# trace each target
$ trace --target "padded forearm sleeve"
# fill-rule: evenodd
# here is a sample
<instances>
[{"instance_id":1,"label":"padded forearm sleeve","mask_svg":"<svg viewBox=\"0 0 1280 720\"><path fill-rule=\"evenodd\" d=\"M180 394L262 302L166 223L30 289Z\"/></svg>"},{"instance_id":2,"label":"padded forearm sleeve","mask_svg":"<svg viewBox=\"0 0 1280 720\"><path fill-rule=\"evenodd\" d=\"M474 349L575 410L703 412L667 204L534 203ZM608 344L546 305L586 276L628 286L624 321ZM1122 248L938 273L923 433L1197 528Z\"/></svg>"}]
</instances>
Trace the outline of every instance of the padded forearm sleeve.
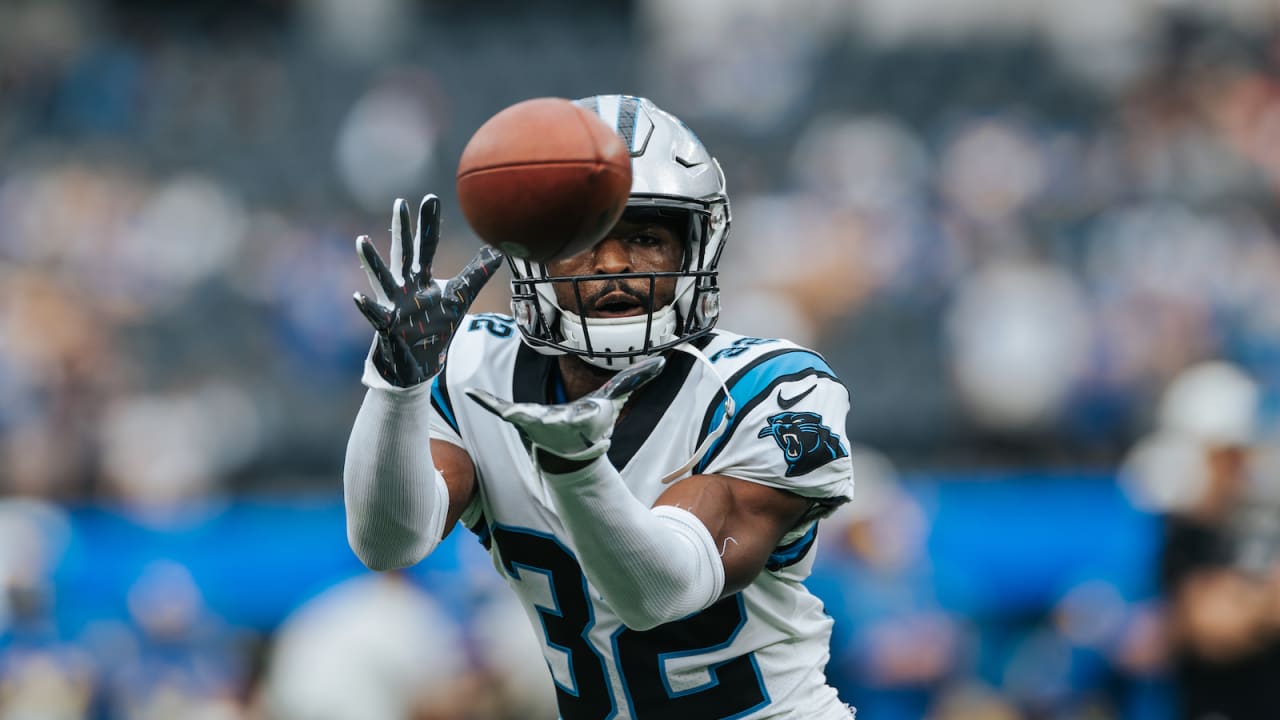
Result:
<instances>
[{"instance_id":1,"label":"padded forearm sleeve","mask_svg":"<svg viewBox=\"0 0 1280 720\"><path fill-rule=\"evenodd\" d=\"M435 548L442 536L449 503L448 490L431 457L429 438L430 406L430 383L424 383L409 389L369 389L358 413L347 446L343 478L348 540L353 550L365 565L374 570L386 570L410 566L418 562Z\"/></svg>"},{"instance_id":2,"label":"padded forearm sleeve","mask_svg":"<svg viewBox=\"0 0 1280 720\"><path fill-rule=\"evenodd\" d=\"M626 626L640 631L690 615L713 604L724 589L724 568L713 538L703 523L690 512L671 506L647 507L633 496L607 457L600 457L581 470L563 475L544 473L563 523L574 541L580 563L587 577Z\"/></svg>"}]
</instances>

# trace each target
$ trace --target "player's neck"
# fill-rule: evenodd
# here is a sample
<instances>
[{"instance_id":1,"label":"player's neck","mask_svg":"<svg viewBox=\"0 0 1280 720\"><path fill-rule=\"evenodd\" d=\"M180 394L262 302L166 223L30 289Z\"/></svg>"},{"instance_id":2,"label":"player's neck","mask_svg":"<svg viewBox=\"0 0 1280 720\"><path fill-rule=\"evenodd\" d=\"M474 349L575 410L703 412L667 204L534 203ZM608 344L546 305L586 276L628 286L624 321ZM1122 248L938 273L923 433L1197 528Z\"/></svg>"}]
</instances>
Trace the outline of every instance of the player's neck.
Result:
<instances>
[{"instance_id":1,"label":"player's neck","mask_svg":"<svg viewBox=\"0 0 1280 720\"><path fill-rule=\"evenodd\" d=\"M589 364L574 355L564 355L558 357L559 368L563 384L566 400L572 402L599 388L615 375L616 371L606 370Z\"/></svg>"}]
</instances>

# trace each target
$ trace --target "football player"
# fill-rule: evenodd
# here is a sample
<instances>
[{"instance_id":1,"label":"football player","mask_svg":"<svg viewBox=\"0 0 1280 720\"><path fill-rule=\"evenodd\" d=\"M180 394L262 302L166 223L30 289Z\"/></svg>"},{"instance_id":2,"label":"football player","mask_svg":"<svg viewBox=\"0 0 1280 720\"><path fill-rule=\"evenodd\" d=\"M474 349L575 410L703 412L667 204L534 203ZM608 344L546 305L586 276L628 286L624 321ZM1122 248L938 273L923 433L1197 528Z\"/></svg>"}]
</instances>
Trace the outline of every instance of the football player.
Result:
<instances>
[{"instance_id":1,"label":"football player","mask_svg":"<svg viewBox=\"0 0 1280 720\"><path fill-rule=\"evenodd\" d=\"M568 259L542 264L512 259L512 316L464 313L503 258L487 247L449 282L433 282L431 262L440 234L439 200L430 194L422 202L412 239L407 205L398 200L393 217L391 258L399 264L389 269L365 236L356 245L373 284L374 298L356 293L356 304L377 330L362 380L369 388L350 435L344 477L349 542L363 562L377 571L418 563L461 520L490 551L495 566L517 592L542 643L563 718L763 718L848 719L854 713L825 681L831 624L820 603L802 584L812 565L817 521L852 496L852 469L843 433L849 394L821 356L786 340L746 337L714 328L720 310L716 267L730 229L730 210L720 165L681 121L642 98L606 94L577 101L617 130L632 151L633 183L629 205L617 225L594 247Z\"/></svg>"}]
</instances>

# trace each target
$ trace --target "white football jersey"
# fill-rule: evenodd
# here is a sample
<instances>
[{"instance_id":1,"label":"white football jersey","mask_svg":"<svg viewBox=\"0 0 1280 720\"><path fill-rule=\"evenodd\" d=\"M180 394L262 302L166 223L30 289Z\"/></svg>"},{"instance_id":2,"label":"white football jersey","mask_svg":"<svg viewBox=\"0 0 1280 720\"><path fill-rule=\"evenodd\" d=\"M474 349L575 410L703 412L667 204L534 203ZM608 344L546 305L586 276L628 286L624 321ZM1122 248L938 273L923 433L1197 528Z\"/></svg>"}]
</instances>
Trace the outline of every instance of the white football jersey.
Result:
<instances>
[{"instance_id":1,"label":"white football jersey","mask_svg":"<svg viewBox=\"0 0 1280 720\"><path fill-rule=\"evenodd\" d=\"M850 399L846 390L820 355L785 340L750 338L718 330L698 344L717 372L690 355L673 351L661 376L634 393L629 410L616 425L608 456L637 499L650 506L667 487L660 479L689 460L706 436L727 421L723 434L699 458L691 474L723 474L787 490L816 500L814 515L785 537L750 587L688 617L642 632L625 628L580 570L575 547L516 429L465 397L464 388L476 387L515 401L546 403L564 401L556 361L525 346L511 318L497 313L466 316L452 343L443 372L434 380L432 437L463 447L477 466L478 495L462 519L489 549L495 565L515 590L540 636L564 720L747 718L849 719L851 712L825 680L832 621L802 583L812 567L817 517L853 497L852 468L843 434ZM724 386L731 392L737 410L726 420Z\"/></svg>"}]
</instances>

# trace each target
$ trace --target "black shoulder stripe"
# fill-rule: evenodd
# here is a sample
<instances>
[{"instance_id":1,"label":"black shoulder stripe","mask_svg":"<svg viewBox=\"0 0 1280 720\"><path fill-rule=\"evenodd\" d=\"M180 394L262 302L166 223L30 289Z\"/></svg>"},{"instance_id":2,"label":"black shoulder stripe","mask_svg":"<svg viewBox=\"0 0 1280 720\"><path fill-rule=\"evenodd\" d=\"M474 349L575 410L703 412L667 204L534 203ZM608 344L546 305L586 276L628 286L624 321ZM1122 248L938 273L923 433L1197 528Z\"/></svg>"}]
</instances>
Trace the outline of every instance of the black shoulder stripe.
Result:
<instances>
[{"instance_id":1,"label":"black shoulder stripe","mask_svg":"<svg viewBox=\"0 0 1280 720\"><path fill-rule=\"evenodd\" d=\"M696 359L686 353L673 353L667 357L667 361L659 377L634 393L631 403L631 410L616 423L608 455L610 461L619 471L627 465L644 442L648 440L657 424L667 412L675 397L684 386L686 379Z\"/></svg>"},{"instance_id":2,"label":"black shoulder stripe","mask_svg":"<svg viewBox=\"0 0 1280 720\"><path fill-rule=\"evenodd\" d=\"M546 404L554 401L551 391L551 384L553 365L556 361L554 357L542 355L522 342L517 350L512 376L512 401L518 402Z\"/></svg>"}]
</instances>

